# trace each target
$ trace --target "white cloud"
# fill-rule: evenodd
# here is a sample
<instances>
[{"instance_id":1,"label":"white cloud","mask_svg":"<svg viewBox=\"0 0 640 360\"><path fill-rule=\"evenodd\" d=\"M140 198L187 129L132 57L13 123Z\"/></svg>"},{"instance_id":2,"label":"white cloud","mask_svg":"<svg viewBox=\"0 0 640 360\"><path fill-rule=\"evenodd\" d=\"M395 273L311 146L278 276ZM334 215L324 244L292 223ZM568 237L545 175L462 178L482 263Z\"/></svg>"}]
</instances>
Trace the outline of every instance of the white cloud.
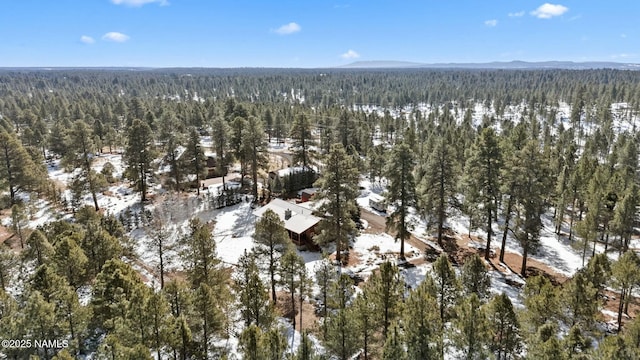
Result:
<instances>
[{"instance_id":1,"label":"white cloud","mask_svg":"<svg viewBox=\"0 0 640 360\"><path fill-rule=\"evenodd\" d=\"M627 38L627 35L624 33L623 33L619 35L621 36L619 37L623 38Z\"/></svg>"},{"instance_id":2,"label":"white cloud","mask_svg":"<svg viewBox=\"0 0 640 360\"><path fill-rule=\"evenodd\" d=\"M95 41L95 39L89 36L83 35L80 37L80 41L86 44L93 44Z\"/></svg>"},{"instance_id":3,"label":"white cloud","mask_svg":"<svg viewBox=\"0 0 640 360\"><path fill-rule=\"evenodd\" d=\"M351 49L350 49L345 53L340 55L341 58L346 59L355 59L360 57L360 55L355 51Z\"/></svg>"},{"instance_id":4,"label":"white cloud","mask_svg":"<svg viewBox=\"0 0 640 360\"><path fill-rule=\"evenodd\" d=\"M169 4L167 0L111 0L112 3L116 5L123 5L131 7L140 7L146 4L155 3L159 3L159 5L164 6L165 6Z\"/></svg>"},{"instance_id":5,"label":"white cloud","mask_svg":"<svg viewBox=\"0 0 640 360\"><path fill-rule=\"evenodd\" d=\"M494 27L498 24L498 20L494 19L490 19L492 20L487 20L483 23L487 26L490 27Z\"/></svg>"},{"instance_id":6,"label":"white cloud","mask_svg":"<svg viewBox=\"0 0 640 360\"><path fill-rule=\"evenodd\" d=\"M119 32L108 32L102 36L102 39L108 41L123 43L130 39L131 38L127 35Z\"/></svg>"},{"instance_id":7,"label":"white cloud","mask_svg":"<svg viewBox=\"0 0 640 360\"><path fill-rule=\"evenodd\" d=\"M621 53L619 54L614 54L610 56L613 59L623 59L634 58L637 56L634 54L625 53Z\"/></svg>"},{"instance_id":8,"label":"white cloud","mask_svg":"<svg viewBox=\"0 0 640 360\"><path fill-rule=\"evenodd\" d=\"M541 19L549 19L556 16L559 16L567 12L569 8L565 6L559 4L555 4L545 3L539 7L535 10L531 12L531 15L537 17Z\"/></svg>"},{"instance_id":9,"label":"white cloud","mask_svg":"<svg viewBox=\"0 0 640 360\"><path fill-rule=\"evenodd\" d=\"M518 11L520 12L509 13L508 16L511 17L520 17L524 16L525 12L526 11Z\"/></svg>"},{"instance_id":10,"label":"white cloud","mask_svg":"<svg viewBox=\"0 0 640 360\"><path fill-rule=\"evenodd\" d=\"M284 25L273 31L281 35L287 35L295 33L301 31L301 26L294 22L291 22L291 23Z\"/></svg>"}]
</instances>

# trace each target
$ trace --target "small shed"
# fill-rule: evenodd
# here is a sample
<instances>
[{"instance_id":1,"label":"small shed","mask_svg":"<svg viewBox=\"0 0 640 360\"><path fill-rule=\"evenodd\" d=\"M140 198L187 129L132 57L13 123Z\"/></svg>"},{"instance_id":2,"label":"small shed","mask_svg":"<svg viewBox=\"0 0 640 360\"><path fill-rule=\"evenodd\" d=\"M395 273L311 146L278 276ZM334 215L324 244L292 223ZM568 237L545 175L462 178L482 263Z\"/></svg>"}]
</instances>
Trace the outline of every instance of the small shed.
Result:
<instances>
[{"instance_id":1,"label":"small shed","mask_svg":"<svg viewBox=\"0 0 640 360\"><path fill-rule=\"evenodd\" d=\"M318 190L318 188L305 188L307 189L300 190L298 193L300 200L300 202L306 202L312 199L312 198Z\"/></svg>"}]
</instances>

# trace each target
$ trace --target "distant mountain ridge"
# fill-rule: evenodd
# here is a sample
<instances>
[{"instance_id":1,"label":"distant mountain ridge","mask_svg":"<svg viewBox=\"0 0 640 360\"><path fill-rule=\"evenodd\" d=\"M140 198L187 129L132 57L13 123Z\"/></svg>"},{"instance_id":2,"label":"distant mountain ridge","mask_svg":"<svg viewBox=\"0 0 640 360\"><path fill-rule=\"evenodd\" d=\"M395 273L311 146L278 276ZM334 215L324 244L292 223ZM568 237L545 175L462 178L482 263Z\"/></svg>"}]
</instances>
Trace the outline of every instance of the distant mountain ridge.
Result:
<instances>
[{"instance_id":1,"label":"distant mountain ridge","mask_svg":"<svg viewBox=\"0 0 640 360\"><path fill-rule=\"evenodd\" d=\"M503 62L471 63L422 63L399 61L360 61L341 66L338 68L361 69L388 68L407 68L460 69L570 69L574 70L591 69L608 69L631 70L640 70L640 64L611 62L588 62L554 61L532 62L513 60L515 61Z\"/></svg>"}]
</instances>

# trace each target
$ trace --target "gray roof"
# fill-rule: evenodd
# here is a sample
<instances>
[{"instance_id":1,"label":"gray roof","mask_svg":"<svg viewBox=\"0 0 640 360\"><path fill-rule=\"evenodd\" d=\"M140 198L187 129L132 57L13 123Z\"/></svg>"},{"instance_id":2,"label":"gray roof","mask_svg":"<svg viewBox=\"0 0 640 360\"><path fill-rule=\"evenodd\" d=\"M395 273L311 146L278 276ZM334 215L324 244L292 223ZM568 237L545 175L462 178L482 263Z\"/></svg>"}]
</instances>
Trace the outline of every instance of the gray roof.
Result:
<instances>
[{"instance_id":1,"label":"gray roof","mask_svg":"<svg viewBox=\"0 0 640 360\"><path fill-rule=\"evenodd\" d=\"M286 229L295 233L301 234L315 225L322 219L313 215L311 210L289 202L279 199L273 199L271 202L253 211L253 214L260 217L269 209L276 213L284 223ZM285 212L287 209L291 211L291 216L289 219L285 219Z\"/></svg>"}]
</instances>

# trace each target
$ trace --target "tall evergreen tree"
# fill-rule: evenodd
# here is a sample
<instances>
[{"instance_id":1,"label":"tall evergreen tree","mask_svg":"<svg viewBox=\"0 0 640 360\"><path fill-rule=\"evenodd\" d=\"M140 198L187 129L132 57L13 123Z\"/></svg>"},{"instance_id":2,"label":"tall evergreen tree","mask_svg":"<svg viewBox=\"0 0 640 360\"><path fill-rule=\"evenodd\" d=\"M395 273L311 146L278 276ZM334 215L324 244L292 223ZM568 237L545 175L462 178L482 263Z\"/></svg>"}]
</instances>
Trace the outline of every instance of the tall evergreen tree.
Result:
<instances>
[{"instance_id":1,"label":"tall evergreen tree","mask_svg":"<svg viewBox=\"0 0 640 360\"><path fill-rule=\"evenodd\" d=\"M402 301L404 296L405 286L404 279L401 275L397 266L387 261L381 264L378 272L374 273L369 280L367 288L371 291L370 300L374 305L376 309L375 313L380 326L382 327L382 334L384 339L386 339L389 327L393 321L397 319L401 313L402 309Z\"/></svg>"},{"instance_id":2,"label":"tall evergreen tree","mask_svg":"<svg viewBox=\"0 0 640 360\"><path fill-rule=\"evenodd\" d=\"M70 169L80 169L77 175L78 180L83 186L83 190L86 189L91 194L96 212L99 208L97 198L97 192L100 190L96 172L92 168L94 157L96 150L96 146L93 140L93 134L91 128L82 120L76 120L69 132L67 140L68 141L66 154L63 159L66 166Z\"/></svg>"},{"instance_id":3,"label":"tall evergreen tree","mask_svg":"<svg viewBox=\"0 0 640 360\"><path fill-rule=\"evenodd\" d=\"M355 319L351 315L348 307L354 292L353 282L348 275L342 274L334 284L330 287L329 306L332 310L324 321L323 325L326 329L326 333L325 346L329 351L342 360L345 360L351 357L358 347L358 340Z\"/></svg>"},{"instance_id":4,"label":"tall evergreen tree","mask_svg":"<svg viewBox=\"0 0 640 360\"><path fill-rule=\"evenodd\" d=\"M433 150L426 161L423 165L423 170L424 174L421 179L418 186L419 206L424 214L432 218L435 222L437 230L437 239L439 246L443 245L443 236L444 224L448 214L448 207L455 202L456 176L453 153L446 137L435 138L435 144Z\"/></svg>"},{"instance_id":5,"label":"tall evergreen tree","mask_svg":"<svg viewBox=\"0 0 640 360\"><path fill-rule=\"evenodd\" d=\"M183 155L186 157L186 167L190 175L195 175L197 191L197 195L200 195L201 180L205 177L207 172L206 165L206 158L200 142L200 136L196 128L192 127L189 131L186 149Z\"/></svg>"},{"instance_id":6,"label":"tall evergreen tree","mask_svg":"<svg viewBox=\"0 0 640 360\"><path fill-rule=\"evenodd\" d=\"M295 117L290 129L290 136L292 140L291 148L293 152L293 164L300 164L306 170L315 163L312 148L316 143L312 135L311 128L311 124L307 116L303 114L300 114Z\"/></svg>"},{"instance_id":7,"label":"tall evergreen tree","mask_svg":"<svg viewBox=\"0 0 640 360\"><path fill-rule=\"evenodd\" d=\"M390 335L388 336L383 348L382 360L403 360L407 359L407 353L404 348L403 345L397 324L394 324L390 330ZM429 359L427 358L421 358L424 359Z\"/></svg>"},{"instance_id":8,"label":"tall evergreen tree","mask_svg":"<svg viewBox=\"0 0 640 360\"><path fill-rule=\"evenodd\" d=\"M491 284L491 280L486 267L481 258L476 254L467 259L463 265L460 278L462 287L466 295L476 294L481 301L483 301L489 297L489 292Z\"/></svg>"},{"instance_id":9,"label":"tall evergreen tree","mask_svg":"<svg viewBox=\"0 0 640 360\"><path fill-rule=\"evenodd\" d=\"M435 359L439 358L440 352L438 348L442 342L441 339L444 335L442 331L443 326L438 313L438 304L435 296L435 284L431 275L427 274L426 278L417 288L410 292L408 297L405 302L403 318L404 330L404 338L407 348L407 359ZM392 337L387 336L387 342Z\"/></svg>"},{"instance_id":10,"label":"tall evergreen tree","mask_svg":"<svg viewBox=\"0 0 640 360\"><path fill-rule=\"evenodd\" d=\"M487 347L489 330L487 318L484 307L481 306L480 300L476 294L474 292L456 307L456 317L452 322L453 327L452 340L458 350L460 350L465 359L486 359L488 354Z\"/></svg>"},{"instance_id":11,"label":"tall evergreen tree","mask_svg":"<svg viewBox=\"0 0 640 360\"><path fill-rule=\"evenodd\" d=\"M283 254L286 252L287 248L292 246L285 228L283 222L275 212L268 209L256 223L256 228L253 237L256 242L259 246L255 250L258 257L266 260L267 264L267 268L270 278L271 297L273 302L276 303L276 275L278 267L278 263Z\"/></svg>"},{"instance_id":12,"label":"tall evergreen tree","mask_svg":"<svg viewBox=\"0 0 640 360\"><path fill-rule=\"evenodd\" d=\"M519 322L509 297L504 293L494 297L489 304L487 312L490 336L489 348L493 353L497 360L505 360L517 358L522 346L519 326Z\"/></svg>"},{"instance_id":13,"label":"tall evergreen tree","mask_svg":"<svg viewBox=\"0 0 640 360\"><path fill-rule=\"evenodd\" d=\"M240 312L245 323L245 326L256 325L263 329L268 329L272 324L274 320L274 311L272 303L269 300L269 295L260 277L260 273L256 261L256 255L253 253L245 253L240 258L238 262L238 270L234 278L236 293L238 295L241 307Z\"/></svg>"},{"instance_id":14,"label":"tall evergreen tree","mask_svg":"<svg viewBox=\"0 0 640 360\"><path fill-rule=\"evenodd\" d=\"M42 180L37 173L37 167L28 153L17 138L4 130L0 129L0 188L8 188L10 199L12 205L17 202L17 195L22 192L36 190Z\"/></svg>"},{"instance_id":15,"label":"tall evergreen tree","mask_svg":"<svg viewBox=\"0 0 640 360\"><path fill-rule=\"evenodd\" d=\"M252 182L252 194L254 198L254 202L257 198L258 192L258 172L266 166L268 161L266 155L266 145L264 139L264 132L261 120L254 116L250 116L247 120L245 129L242 136L242 148L246 155L245 156L251 170Z\"/></svg>"},{"instance_id":16,"label":"tall evergreen tree","mask_svg":"<svg viewBox=\"0 0 640 360\"><path fill-rule=\"evenodd\" d=\"M341 254L342 250L347 248L349 241L356 233L356 226L351 216L358 211L355 201L358 195L358 172L352 160L340 144L333 144L325 162L325 168L322 175L316 184L320 189L316 194L317 200L326 199L320 207L319 212L327 215L318 225L318 231L313 240L319 244L326 244L335 240L336 246L336 261L342 261Z\"/></svg>"},{"instance_id":17,"label":"tall evergreen tree","mask_svg":"<svg viewBox=\"0 0 640 360\"><path fill-rule=\"evenodd\" d=\"M476 216L486 224L487 242L485 249L485 259L489 260L491 247L492 223L495 216L497 200L499 196L499 175L501 170L502 160L501 153L495 133L492 128L485 128L476 139L470 151L465 168L465 173L462 180L464 185L465 201L468 204L466 208L472 208L477 214Z\"/></svg>"},{"instance_id":18,"label":"tall evergreen tree","mask_svg":"<svg viewBox=\"0 0 640 360\"><path fill-rule=\"evenodd\" d=\"M386 229L394 231L396 240L400 240L400 258L404 260L404 243L411 235L411 225L409 221L410 209L411 207L415 208L417 204L415 185L413 174L415 163L411 149L406 143L400 143L394 147L384 171L385 176L389 182L385 196L387 202L395 210L386 218Z\"/></svg>"},{"instance_id":19,"label":"tall evergreen tree","mask_svg":"<svg viewBox=\"0 0 640 360\"><path fill-rule=\"evenodd\" d=\"M289 292L291 303L292 317L292 323L294 330L296 326L296 307L295 294L300 292L301 278L302 272L306 270L304 260L298 255L296 251L291 248L290 247L280 260L280 266L278 270L281 285L283 286L285 290Z\"/></svg>"},{"instance_id":20,"label":"tall evergreen tree","mask_svg":"<svg viewBox=\"0 0 640 360\"><path fill-rule=\"evenodd\" d=\"M627 251L615 262L611 266L612 275L614 286L620 290L617 322L619 331L622 327L622 315L625 310L625 305L630 300L632 288L640 281L640 260L634 251Z\"/></svg>"},{"instance_id":21,"label":"tall evergreen tree","mask_svg":"<svg viewBox=\"0 0 640 360\"><path fill-rule=\"evenodd\" d=\"M526 277L526 263L529 252L536 250L539 244L540 233L542 226L541 216L544 210L545 200L545 190L548 184L548 173L541 159L537 141L530 141L525 146L520 153L518 157L523 164L527 164L525 171L519 181L522 194L518 199L516 224L518 229L515 233L516 237L523 249L521 272L522 277Z\"/></svg>"},{"instance_id":22,"label":"tall evergreen tree","mask_svg":"<svg viewBox=\"0 0 640 360\"><path fill-rule=\"evenodd\" d=\"M141 120L135 119L129 129L127 145L125 151L124 160L127 165L125 173L128 179L134 182L136 189L141 195L141 202L146 201L146 196L149 185L149 181L153 174L152 167L152 163L155 159L155 151L152 131L148 124Z\"/></svg>"}]
</instances>

